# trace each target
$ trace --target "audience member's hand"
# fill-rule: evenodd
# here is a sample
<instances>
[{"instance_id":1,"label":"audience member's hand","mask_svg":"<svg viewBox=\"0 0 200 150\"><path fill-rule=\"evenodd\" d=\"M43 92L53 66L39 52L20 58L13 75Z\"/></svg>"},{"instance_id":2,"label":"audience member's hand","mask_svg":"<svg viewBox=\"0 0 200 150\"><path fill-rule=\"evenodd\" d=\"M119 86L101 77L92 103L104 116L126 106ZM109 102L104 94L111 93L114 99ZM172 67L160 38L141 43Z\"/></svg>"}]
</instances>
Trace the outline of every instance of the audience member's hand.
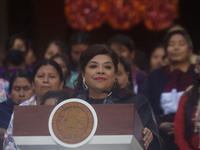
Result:
<instances>
[{"instance_id":1,"label":"audience member's hand","mask_svg":"<svg viewBox=\"0 0 200 150\"><path fill-rule=\"evenodd\" d=\"M153 135L151 131L147 128L145 127L143 131L143 138L144 144L144 148L147 149L150 143L153 139Z\"/></svg>"},{"instance_id":2,"label":"audience member's hand","mask_svg":"<svg viewBox=\"0 0 200 150\"><path fill-rule=\"evenodd\" d=\"M169 135L174 134L174 123L168 122L164 122L160 124L159 129L168 134Z\"/></svg>"}]
</instances>

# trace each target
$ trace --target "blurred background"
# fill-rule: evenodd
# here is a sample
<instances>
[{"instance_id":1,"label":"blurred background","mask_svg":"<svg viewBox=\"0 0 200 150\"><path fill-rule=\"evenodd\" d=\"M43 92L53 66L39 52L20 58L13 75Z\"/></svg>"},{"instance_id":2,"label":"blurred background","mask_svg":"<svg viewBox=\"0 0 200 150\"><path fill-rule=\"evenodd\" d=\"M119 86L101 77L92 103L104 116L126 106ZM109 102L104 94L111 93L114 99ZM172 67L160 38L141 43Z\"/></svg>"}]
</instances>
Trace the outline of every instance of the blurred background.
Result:
<instances>
[{"instance_id":1,"label":"blurred background","mask_svg":"<svg viewBox=\"0 0 200 150\"><path fill-rule=\"evenodd\" d=\"M42 59L46 48L49 42L55 39L67 41L70 36L74 33L79 30L71 25L69 21L69 16L67 19L66 13L67 9L66 6L70 0L63 0L13 0L0 0L0 45L1 59L4 55L5 43L8 37L13 34L19 33L23 33L33 42L37 57L38 61ZM142 19L136 24L129 27L122 29L118 29L109 23L109 21L105 20L97 28L93 27L88 28L84 29L93 36L98 43L105 43L111 37L119 33L128 35L132 38L137 48L149 55L151 51L157 44L161 42L164 35L167 30L167 26L163 29L149 29ZM171 19L173 23L177 23L185 27L189 34L190 34L194 44L194 52L198 53L200 49L200 45L199 41L200 35L200 8L200 0L176 0L177 6L177 16ZM152 5L154 0L148 0ZM74 2L78 4L79 1L74 0ZM141 10L144 9L141 5ZM138 6L138 3L134 4ZM167 2L168 0L164 0Z\"/></svg>"}]
</instances>

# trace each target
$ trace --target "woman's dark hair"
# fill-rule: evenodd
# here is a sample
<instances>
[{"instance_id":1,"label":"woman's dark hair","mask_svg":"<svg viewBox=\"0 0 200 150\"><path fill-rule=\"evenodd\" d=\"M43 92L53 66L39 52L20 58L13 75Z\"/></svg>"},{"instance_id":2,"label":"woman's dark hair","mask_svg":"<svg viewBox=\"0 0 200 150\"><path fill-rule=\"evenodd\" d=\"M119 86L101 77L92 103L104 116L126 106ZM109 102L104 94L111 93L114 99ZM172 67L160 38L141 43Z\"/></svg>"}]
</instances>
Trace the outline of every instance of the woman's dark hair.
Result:
<instances>
[{"instance_id":1,"label":"woman's dark hair","mask_svg":"<svg viewBox=\"0 0 200 150\"><path fill-rule=\"evenodd\" d=\"M15 66L18 66L22 64L23 63L25 63L25 52L19 51L21 50L12 49L9 51L7 51L5 61L4 59L4 64L7 68L9 64L11 64Z\"/></svg>"},{"instance_id":2,"label":"woman's dark hair","mask_svg":"<svg viewBox=\"0 0 200 150\"><path fill-rule=\"evenodd\" d=\"M60 98L61 97L64 95L68 95L70 94L69 93L63 90L60 91L49 91L45 93L41 99L41 101L40 105L44 105L46 100L50 98L56 98L58 101ZM70 96L67 97L69 98Z\"/></svg>"},{"instance_id":3,"label":"woman's dark hair","mask_svg":"<svg viewBox=\"0 0 200 150\"><path fill-rule=\"evenodd\" d=\"M9 89L9 94L11 94L12 88L14 83L16 79L16 78L20 77L21 78L25 78L30 82L31 86L32 84L33 79L32 81L32 75L29 71L25 70L20 70L16 72L12 75L12 76L10 80Z\"/></svg>"},{"instance_id":4,"label":"woman's dark hair","mask_svg":"<svg viewBox=\"0 0 200 150\"><path fill-rule=\"evenodd\" d=\"M99 44L91 46L82 53L80 57L80 62L81 62L79 67L80 71L80 73L76 81L75 82L74 87L75 85L75 91L83 90L82 86L82 82L83 78L82 77L82 73L85 72L85 68L87 64L91 59L97 55L107 55L111 57L109 58L111 58L115 68L115 72L117 73L118 69L118 54L108 46L103 44Z\"/></svg>"},{"instance_id":5,"label":"woman's dark hair","mask_svg":"<svg viewBox=\"0 0 200 150\"><path fill-rule=\"evenodd\" d=\"M32 75L33 79L34 82L34 79L36 75L36 74L40 67L44 66L49 65L53 66L57 71L59 75L61 83L63 81L64 81L63 73L61 68L59 64L53 60L52 59L46 60L48 59L45 59L43 60L36 65L33 71L33 77Z\"/></svg>"},{"instance_id":6,"label":"woman's dark hair","mask_svg":"<svg viewBox=\"0 0 200 150\"><path fill-rule=\"evenodd\" d=\"M60 52L60 53L65 54L67 54L69 50L68 45L63 41L56 40L51 42L50 43L48 46L48 47L52 44L53 44L57 46L58 46L58 48Z\"/></svg>"},{"instance_id":7,"label":"woman's dark hair","mask_svg":"<svg viewBox=\"0 0 200 150\"><path fill-rule=\"evenodd\" d=\"M196 82L194 82L193 88L189 91L189 95L184 107L184 111L185 123L184 121L185 127L184 131L185 137L192 149L191 138L192 140L192 134L194 130L194 127L192 121L193 116L193 112L194 112L197 105L198 105L199 95L200 80L198 76L197 74L196 79L195 77Z\"/></svg>"},{"instance_id":8,"label":"woman's dark hair","mask_svg":"<svg viewBox=\"0 0 200 150\"><path fill-rule=\"evenodd\" d=\"M126 73L128 73L128 81L130 82L129 86L130 90L134 91L133 90L133 81L132 76L131 65L127 59L123 56L122 55L118 55L119 57L119 63L121 63L124 67Z\"/></svg>"},{"instance_id":9,"label":"woman's dark hair","mask_svg":"<svg viewBox=\"0 0 200 150\"><path fill-rule=\"evenodd\" d=\"M179 30L186 32L187 32L185 28L181 25L177 23L176 23L172 25L168 28L167 32L169 32L167 33L172 32L177 30L172 30L172 31L170 30L176 27L180 27L182 29L176 29Z\"/></svg>"},{"instance_id":10,"label":"woman's dark hair","mask_svg":"<svg viewBox=\"0 0 200 150\"><path fill-rule=\"evenodd\" d=\"M82 53L80 57L80 70L81 72L85 72L85 68L87 64L94 56L99 55L107 55L111 57L113 63L115 68L115 72L119 71L118 70L118 54L108 46L103 44L97 44L92 46L91 46Z\"/></svg>"},{"instance_id":11,"label":"woman's dark hair","mask_svg":"<svg viewBox=\"0 0 200 150\"><path fill-rule=\"evenodd\" d=\"M67 55L58 53L58 54L53 55L50 59L54 60L54 59L58 58L62 58L61 59L65 64L67 68L67 73L66 77L69 78L70 78L71 74L70 69L70 64L69 59Z\"/></svg>"},{"instance_id":12,"label":"woman's dark hair","mask_svg":"<svg viewBox=\"0 0 200 150\"><path fill-rule=\"evenodd\" d=\"M173 35L179 34L183 36L184 36L188 44L189 48L189 50L193 50L193 46L192 41L188 33L180 30L175 30L177 31L174 31L167 33L165 37L164 38L164 43L163 41L165 51L167 51L167 49L170 39Z\"/></svg>"},{"instance_id":13,"label":"woman's dark hair","mask_svg":"<svg viewBox=\"0 0 200 150\"><path fill-rule=\"evenodd\" d=\"M132 39L131 38L127 36L122 34L119 34L113 37L108 40L108 45L111 46L111 44L118 44L126 46L129 50L131 52L135 50L135 46Z\"/></svg>"},{"instance_id":14,"label":"woman's dark hair","mask_svg":"<svg viewBox=\"0 0 200 150\"><path fill-rule=\"evenodd\" d=\"M98 44L90 47L83 52L80 58L80 73L77 79L74 84L75 88L73 96L75 96L79 93L84 92L83 86L83 82L82 73L85 72L85 68L87 64L91 59L97 55L107 55L111 58L115 68L115 73L117 73L118 69L118 54L108 46L103 44ZM119 96L123 97L126 93L124 95L124 92L119 92L122 91L122 90L117 82L116 81L116 86L112 89L113 93L115 93Z\"/></svg>"},{"instance_id":15,"label":"woman's dark hair","mask_svg":"<svg viewBox=\"0 0 200 150\"><path fill-rule=\"evenodd\" d=\"M26 53L28 51L29 47L29 40L28 39L25 35L21 34L13 34L15 35L11 35L8 39L6 43L5 50L6 48L6 52L7 51L11 50L13 46L16 39L20 39L24 41L24 44L26 48Z\"/></svg>"}]
</instances>

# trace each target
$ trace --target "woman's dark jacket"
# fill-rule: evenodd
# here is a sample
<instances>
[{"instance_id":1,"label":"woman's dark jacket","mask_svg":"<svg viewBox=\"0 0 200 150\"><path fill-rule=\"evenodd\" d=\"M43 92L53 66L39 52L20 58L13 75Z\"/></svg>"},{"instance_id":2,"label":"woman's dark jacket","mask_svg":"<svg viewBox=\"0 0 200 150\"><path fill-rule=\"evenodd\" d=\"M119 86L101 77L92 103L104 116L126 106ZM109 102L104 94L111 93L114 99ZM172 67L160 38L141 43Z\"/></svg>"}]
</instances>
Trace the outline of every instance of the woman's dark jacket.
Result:
<instances>
[{"instance_id":1,"label":"woman's dark jacket","mask_svg":"<svg viewBox=\"0 0 200 150\"><path fill-rule=\"evenodd\" d=\"M106 98L106 104L134 104L137 110L143 125L143 126L148 128L153 133L153 137L154 139L152 143L151 141L151 145L154 147L156 146L156 148L153 148L150 150L157 150L161 149L162 142L160 138L158 128L156 124L154 118L153 120L152 110L149 102L145 96L133 94L129 94L126 96L122 98L113 93L111 95ZM88 100L87 92L81 92L75 97L87 101L88 101L87 98ZM88 103L94 104L98 104L94 102L97 100L93 100L95 101L91 103L91 101ZM103 102L104 101L105 103L105 99L101 101Z\"/></svg>"}]
</instances>

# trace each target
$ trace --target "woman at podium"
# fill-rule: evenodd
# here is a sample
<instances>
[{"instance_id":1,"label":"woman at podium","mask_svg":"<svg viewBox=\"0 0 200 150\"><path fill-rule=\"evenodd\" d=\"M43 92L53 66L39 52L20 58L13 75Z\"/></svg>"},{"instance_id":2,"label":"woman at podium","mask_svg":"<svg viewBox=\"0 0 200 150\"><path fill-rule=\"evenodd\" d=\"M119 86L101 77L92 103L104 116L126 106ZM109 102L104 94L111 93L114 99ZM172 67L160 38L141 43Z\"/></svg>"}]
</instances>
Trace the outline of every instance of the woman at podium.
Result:
<instances>
[{"instance_id":1,"label":"woman at podium","mask_svg":"<svg viewBox=\"0 0 200 150\"><path fill-rule=\"evenodd\" d=\"M82 54L80 58L80 69L81 73L79 75L77 79L75 90L73 94L73 97L79 98L84 100L91 104L134 104L137 110L142 122L144 127L143 134L144 148L147 149L152 141L157 142L158 146L160 138L159 139L158 129L153 119L152 114L152 110L150 105L146 97L139 95L134 94L130 89L120 89L120 87L116 80L118 68L118 55L109 47L100 43L99 45L94 45L85 50Z\"/></svg>"},{"instance_id":2,"label":"woman at podium","mask_svg":"<svg viewBox=\"0 0 200 150\"><path fill-rule=\"evenodd\" d=\"M48 91L58 91L62 89L64 84L64 80L62 70L60 66L53 60L49 59L51 60L44 60L39 63L35 68L33 72L33 84L35 91L35 95L33 96L28 100L20 104L21 105L23 106L28 105L40 105L42 96ZM4 137L4 149L7 150L11 149L13 150L17 150L18 148L14 141L12 136L13 128L13 114L9 125Z\"/></svg>"}]
</instances>

